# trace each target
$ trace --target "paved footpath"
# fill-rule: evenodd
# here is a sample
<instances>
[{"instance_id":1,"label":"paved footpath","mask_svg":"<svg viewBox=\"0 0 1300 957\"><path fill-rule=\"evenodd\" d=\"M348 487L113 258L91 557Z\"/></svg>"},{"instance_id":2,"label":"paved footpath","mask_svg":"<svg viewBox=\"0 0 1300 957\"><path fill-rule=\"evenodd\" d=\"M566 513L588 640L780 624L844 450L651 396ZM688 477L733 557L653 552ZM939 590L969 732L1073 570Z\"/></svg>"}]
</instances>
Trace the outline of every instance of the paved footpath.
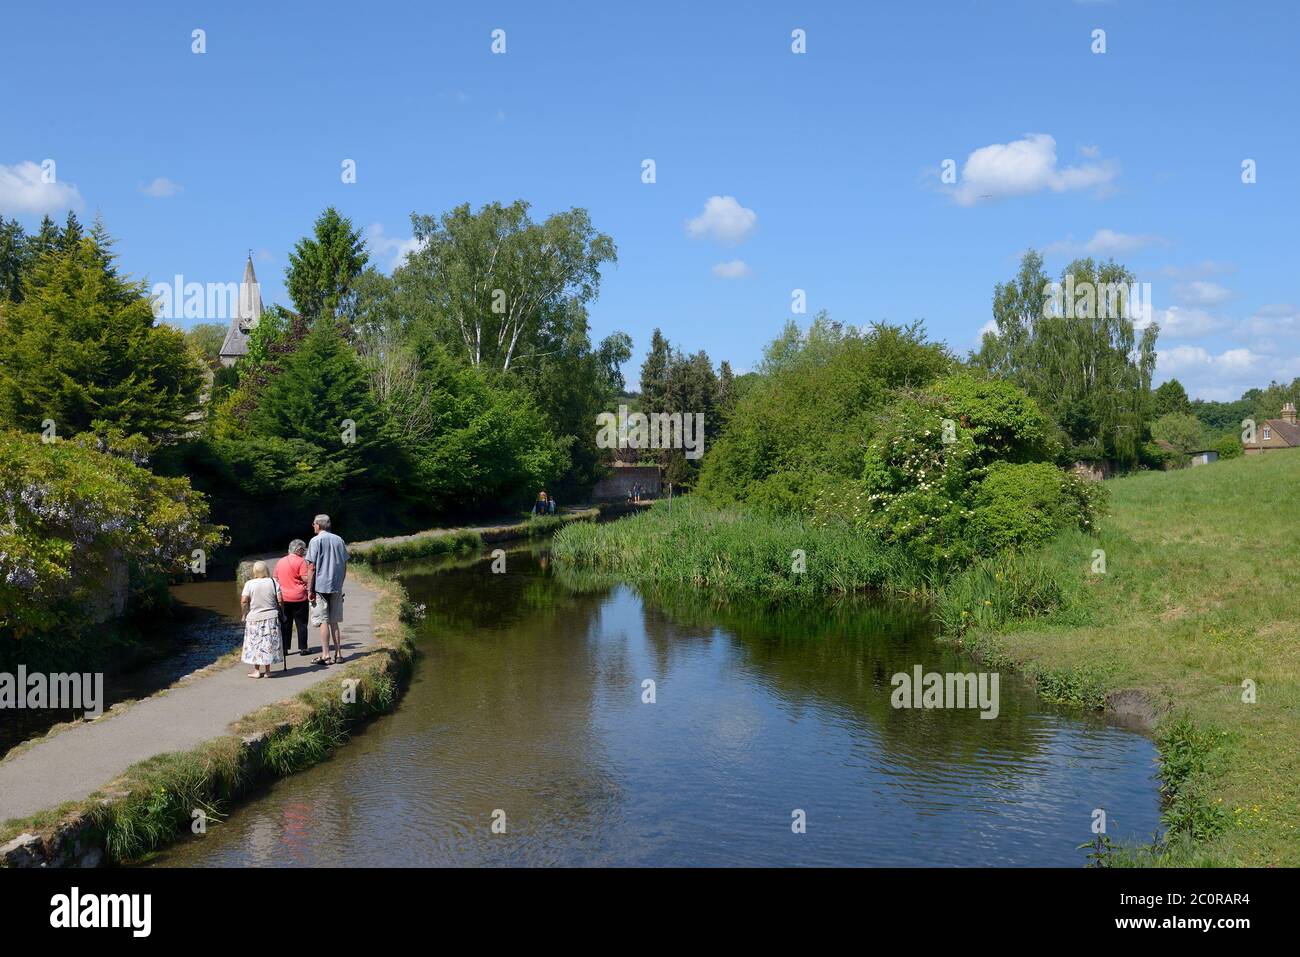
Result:
<instances>
[{"instance_id":1,"label":"paved footpath","mask_svg":"<svg viewBox=\"0 0 1300 957\"><path fill-rule=\"evenodd\" d=\"M117 713L64 730L0 764L0 821L28 816L73 800L82 800L113 780L133 764L161 753L188 750L207 740L229 733L229 724L263 706L290 698L339 669L309 664L316 651L309 655L290 654L286 671L276 664L269 679L246 678L251 666L241 663L206 674L156 696L135 703ZM340 629L344 656L350 661L374 648L372 613L376 592L351 578L345 582L344 621ZM313 630L313 640L319 641L319 628ZM264 558L273 569L274 558Z\"/></svg>"}]
</instances>

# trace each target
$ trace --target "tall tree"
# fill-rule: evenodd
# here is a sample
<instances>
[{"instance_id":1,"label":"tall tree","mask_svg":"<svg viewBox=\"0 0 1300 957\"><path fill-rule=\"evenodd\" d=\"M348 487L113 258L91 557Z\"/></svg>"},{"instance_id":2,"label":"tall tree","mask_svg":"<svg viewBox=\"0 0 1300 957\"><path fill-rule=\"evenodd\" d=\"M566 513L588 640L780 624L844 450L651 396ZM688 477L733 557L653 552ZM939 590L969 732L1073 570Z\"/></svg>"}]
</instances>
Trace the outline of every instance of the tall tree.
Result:
<instances>
[{"instance_id":1,"label":"tall tree","mask_svg":"<svg viewBox=\"0 0 1300 957\"><path fill-rule=\"evenodd\" d=\"M315 220L313 236L300 239L290 254L286 275L286 287L299 313L310 323L323 316L336 317L350 299L354 285L369 259L361 233L333 207L329 207Z\"/></svg>"},{"instance_id":2,"label":"tall tree","mask_svg":"<svg viewBox=\"0 0 1300 957\"><path fill-rule=\"evenodd\" d=\"M672 349L660 329L656 327L653 331L649 350L643 362L640 377L640 389L642 401L648 410L653 411L661 409L666 401L669 367L672 360Z\"/></svg>"},{"instance_id":3,"label":"tall tree","mask_svg":"<svg viewBox=\"0 0 1300 957\"><path fill-rule=\"evenodd\" d=\"M577 208L554 214L538 224L529 217L529 204L521 200L506 206L493 202L474 213L467 202L440 216L413 214L414 237L419 247L395 273L395 278L443 343L463 355L472 366L508 371L521 362L531 362L563 347L576 323L586 324L586 305L599 291L601 265L616 261L616 249L611 238L594 230L587 211Z\"/></svg>"},{"instance_id":4,"label":"tall tree","mask_svg":"<svg viewBox=\"0 0 1300 957\"><path fill-rule=\"evenodd\" d=\"M60 435L69 435L92 428L97 423L157 439L179 431L196 408L202 377L201 365L179 329L155 323L151 302L143 285L118 278L106 254L91 238L83 236L77 243L51 249L37 260L25 281L23 302L5 307L0 333L0 422L21 429L40 429L45 419L53 420Z\"/></svg>"},{"instance_id":5,"label":"tall tree","mask_svg":"<svg viewBox=\"0 0 1300 957\"><path fill-rule=\"evenodd\" d=\"M4 301L17 301L21 299L22 276L25 270L29 256L29 244L22 226L15 220L6 222L0 215L0 304Z\"/></svg>"},{"instance_id":6,"label":"tall tree","mask_svg":"<svg viewBox=\"0 0 1300 957\"><path fill-rule=\"evenodd\" d=\"M1073 261L1063 270L1061 284L1054 289L1042 269L1042 258L1033 250L1024 256L1019 273L1011 282L995 286L994 313L997 331L986 333L974 362L1011 379L1037 400L1067 434L1074 454L1085 459L1112 458L1126 465L1136 460L1149 418L1150 379L1155 366L1157 326L1151 322L1138 331L1130 290L1135 286L1132 272L1112 261L1099 265L1090 258Z\"/></svg>"},{"instance_id":7,"label":"tall tree","mask_svg":"<svg viewBox=\"0 0 1300 957\"><path fill-rule=\"evenodd\" d=\"M1152 414L1156 418L1170 414L1185 414L1191 412L1191 405L1187 394L1181 383L1176 379L1170 379L1155 389L1152 398Z\"/></svg>"},{"instance_id":8,"label":"tall tree","mask_svg":"<svg viewBox=\"0 0 1300 957\"><path fill-rule=\"evenodd\" d=\"M354 479L368 473L372 483L387 475L395 453L391 430L371 392L364 366L343 339L332 317L319 318L296 351L285 357L281 371L266 384L249 419L252 433L304 441L322 450L324 461L338 465L343 476Z\"/></svg>"},{"instance_id":9,"label":"tall tree","mask_svg":"<svg viewBox=\"0 0 1300 957\"><path fill-rule=\"evenodd\" d=\"M736 389L734 373L730 364L727 360L723 360L720 364L718 375L718 386L716 404L719 413L724 423L729 416L736 400Z\"/></svg>"}]
</instances>

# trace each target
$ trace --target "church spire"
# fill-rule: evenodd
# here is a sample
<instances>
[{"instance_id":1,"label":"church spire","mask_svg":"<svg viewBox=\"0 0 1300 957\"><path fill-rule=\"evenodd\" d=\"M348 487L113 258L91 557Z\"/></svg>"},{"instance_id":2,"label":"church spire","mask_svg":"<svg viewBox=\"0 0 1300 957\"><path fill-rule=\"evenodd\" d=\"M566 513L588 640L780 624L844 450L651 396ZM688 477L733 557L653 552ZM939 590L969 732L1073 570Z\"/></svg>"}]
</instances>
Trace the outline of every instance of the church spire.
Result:
<instances>
[{"instance_id":1,"label":"church spire","mask_svg":"<svg viewBox=\"0 0 1300 957\"><path fill-rule=\"evenodd\" d=\"M257 324L263 309L259 286L255 273L251 249L250 248L245 268L243 280L240 285L238 312L236 319L239 324L247 329L254 328Z\"/></svg>"}]
</instances>

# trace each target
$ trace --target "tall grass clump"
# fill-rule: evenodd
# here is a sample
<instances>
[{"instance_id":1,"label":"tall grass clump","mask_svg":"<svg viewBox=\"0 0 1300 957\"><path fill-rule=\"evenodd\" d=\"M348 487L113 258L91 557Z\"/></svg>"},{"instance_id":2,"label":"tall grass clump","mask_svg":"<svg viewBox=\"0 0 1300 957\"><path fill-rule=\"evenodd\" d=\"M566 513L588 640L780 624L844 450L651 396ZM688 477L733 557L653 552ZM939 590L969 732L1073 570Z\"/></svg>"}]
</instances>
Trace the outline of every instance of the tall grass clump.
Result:
<instances>
[{"instance_id":1,"label":"tall grass clump","mask_svg":"<svg viewBox=\"0 0 1300 957\"><path fill-rule=\"evenodd\" d=\"M849 593L870 588L922 592L929 582L920 563L844 524L811 525L796 517L763 516L680 498L670 508L663 504L630 518L603 525L569 525L555 536L551 553L561 565L607 571L634 582L684 586L721 594L759 595L774 600Z\"/></svg>"},{"instance_id":2,"label":"tall grass clump","mask_svg":"<svg viewBox=\"0 0 1300 957\"><path fill-rule=\"evenodd\" d=\"M385 563L471 551L482 547L483 539L477 531L469 529L462 529L427 533L403 538L373 541L352 546L351 555L353 560L364 560L373 566Z\"/></svg>"}]
</instances>

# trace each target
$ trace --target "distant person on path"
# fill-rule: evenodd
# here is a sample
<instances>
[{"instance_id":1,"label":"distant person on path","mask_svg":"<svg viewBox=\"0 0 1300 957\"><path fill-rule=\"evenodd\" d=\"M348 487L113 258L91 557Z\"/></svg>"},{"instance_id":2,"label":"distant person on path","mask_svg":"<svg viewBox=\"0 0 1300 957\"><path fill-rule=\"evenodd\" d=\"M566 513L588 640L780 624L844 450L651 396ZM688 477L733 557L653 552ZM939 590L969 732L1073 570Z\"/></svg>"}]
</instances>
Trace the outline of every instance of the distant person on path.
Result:
<instances>
[{"instance_id":1,"label":"distant person on path","mask_svg":"<svg viewBox=\"0 0 1300 957\"><path fill-rule=\"evenodd\" d=\"M343 591L348 555L347 546L343 539L330 531L331 523L328 515L320 514L312 521L315 534L308 545L306 554L308 599L313 607L313 619L320 622L322 647L320 655L312 662L325 665L342 663L339 625L342 620ZM333 654L329 654L331 637L333 641Z\"/></svg>"},{"instance_id":2,"label":"distant person on path","mask_svg":"<svg viewBox=\"0 0 1300 957\"><path fill-rule=\"evenodd\" d=\"M546 492L543 488L538 494L537 500L535 502L532 511L533 515L543 515L547 513L548 507L548 497Z\"/></svg>"},{"instance_id":3,"label":"distant person on path","mask_svg":"<svg viewBox=\"0 0 1300 957\"><path fill-rule=\"evenodd\" d=\"M556 502L554 498L550 497L547 502L547 510L548 514L555 514L556 510Z\"/></svg>"},{"instance_id":4,"label":"distant person on path","mask_svg":"<svg viewBox=\"0 0 1300 957\"><path fill-rule=\"evenodd\" d=\"M283 661L281 629L281 609L279 589L276 581L271 578L265 561L256 561L252 567L251 576L243 587L241 601L242 619L245 623L245 634L241 659L245 663L254 665L254 671L247 676L259 679L270 675L272 665Z\"/></svg>"},{"instance_id":5,"label":"distant person on path","mask_svg":"<svg viewBox=\"0 0 1300 957\"><path fill-rule=\"evenodd\" d=\"M288 655L295 625L298 638L298 650L301 655L308 654L309 644L307 570L305 561L306 543L296 538L289 545L288 554L276 563L274 577L280 589L283 613L282 622L282 634L285 654Z\"/></svg>"}]
</instances>

